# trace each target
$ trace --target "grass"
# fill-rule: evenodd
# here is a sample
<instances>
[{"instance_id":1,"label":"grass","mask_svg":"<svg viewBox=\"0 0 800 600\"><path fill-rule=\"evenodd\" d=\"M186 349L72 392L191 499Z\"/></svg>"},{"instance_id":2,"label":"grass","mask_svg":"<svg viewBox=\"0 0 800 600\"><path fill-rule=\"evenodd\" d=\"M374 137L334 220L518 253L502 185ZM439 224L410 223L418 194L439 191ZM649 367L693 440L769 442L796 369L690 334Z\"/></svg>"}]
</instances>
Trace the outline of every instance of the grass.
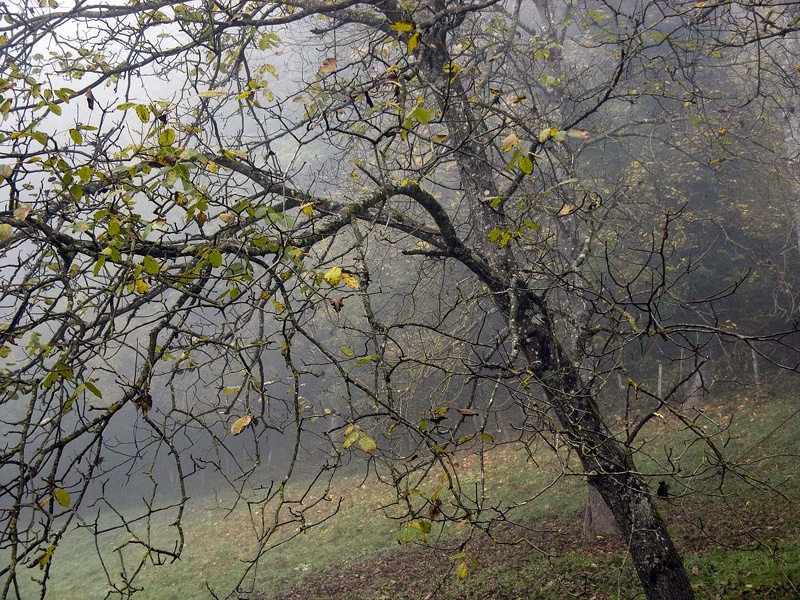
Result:
<instances>
[{"instance_id":1,"label":"grass","mask_svg":"<svg viewBox=\"0 0 800 600\"><path fill-rule=\"evenodd\" d=\"M519 503L512 516L525 530L497 524L489 537L458 522L436 522L427 539L432 548L411 544L397 545L401 523L386 518L381 508L394 498L387 487L351 473L339 479L327 500L307 509L308 522L320 521L333 512L338 498L342 503L338 515L306 531L295 525L278 535L292 539L263 556L253 579L255 598L309 599L314 598L408 600L428 597L440 600L478 598L641 598L637 580L621 539L599 539L585 542L580 539L585 487L580 477L563 477L564 466L575 462L566 452L557 459L546 451L534 453L535 463L517 445L494 448L486 459L490 503L501 508ZM761 403L727 401L697 423L751 476L742 478L714 463L714 455L700 444L689 444L687 433L673 418L654 419L643 433L646 441L636 465L646 472L664 472L670 458L678 474L670 480L678 496L659 506L681 551L699 598L785 598L797 595L800 584L800 489L795 479L800 451L795 402L786 400ZM134 584L145 589L138 597L154 600L174 600L208 596L207 585L227 595L257 546L250 514L241 506L228 514L219 508L231 499L207 496L191 500L185 515L186 544L179 562L155 567L147 562ZM48 598L103 598L108 585L90 534L77 530L62 541L55 553ZM462 484L467 490L478 481L478 456L459 456ZM156 516L150 531L155 538L172 539L174 512ZM106 556L132 536L120 532L100 538ZM143 553L140 546L130 545L124 551L128 570L139 566ZM439 484L435 473L421 487L428 497ZM455 573L462 561L471 572L463 581ZM118 579L119 561L106 564L110 573ZM534 490L545 490L535 500L526 502ZM307 501L318 500L323 492L318 490ZM468 556L453 559L463 548Z\"/></svg>"}]
</instances>

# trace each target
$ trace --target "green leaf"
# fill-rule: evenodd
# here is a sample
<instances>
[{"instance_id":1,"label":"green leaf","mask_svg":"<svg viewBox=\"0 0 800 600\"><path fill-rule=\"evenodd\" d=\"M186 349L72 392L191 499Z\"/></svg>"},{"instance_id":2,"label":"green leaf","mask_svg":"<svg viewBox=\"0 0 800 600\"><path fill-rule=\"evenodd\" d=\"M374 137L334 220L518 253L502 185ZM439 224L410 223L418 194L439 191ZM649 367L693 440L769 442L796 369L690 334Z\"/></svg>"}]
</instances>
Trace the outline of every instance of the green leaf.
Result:
<instances>
[{"instance_id":1,"label":"green leaf","mask_svg":"<svg viewBox=\"0 0 800 600\"><path fill-rule=\"evenodd\" d=\"M355 356L355 352L354 351L350 346L346 345L341 345L340 348L343 354L349 358L351 358Z\"/></svg>"},{"instance_id":2,"label":"green leaf","mask_svg":"<svg viewBox=\"0 0 800 600\"><path fill-rule=\"evenodd\" d=\"M222 255L219 251L215 249L208 253L207 258L212 267L217 268L221 266L223 261Z\"/></svg>"},{"instance_id":3,"label":"green leaf","mask_svg":"<svg viewBox=\"0 0 800 600\"><path fill-rule=\"evenodd\" d=\"M432 112L420 106L417 106L412 113L412 117L420 123L425 124L429 123L432 117Z\"/></svg>"},{"instance_id":4,"label":"green leaf","mask_svg":"<svg viewBox=\"0 0 800 600\"><path fill-rule=\"evenodd\" d=\"M50 560L56 547L54 544L48 547L43 554L30 563L29 567L38 566L40 570L44 570L47 564Z\"/></svg>"},{"instance_id":5,"label":"green leaf","mask_svg":"<svg viewBox=\"0 0 800 600\"><path fill-rule=\"evenodd\" d=\"M87 389L96 397L98 398L102 398L102 394L99 390L92 382L87 381L83 383Z\"/></svg>"},{"instance_id":6,"label":"green leaf","mask_svg":"<svg viewBox=\"0 0 800 600\"><path fill-rule=\"evenodd\" d=\"M87 165L83 165L76 170L76 172L80 178L83 183L87 182L91 179L95 172L93 168Z\"/></svg>"},{"instance_id":7,"label":"green leaf","mask_svg":"<svg viewBox=\"0 0 800 600\"><path fill-rule=\"evenodd\" d=\"M178 179L178 172L174 169L170 169L166 174L163 181L163 185L168 188L173 188Z\"/></svg>"},{"instance_id":8,"label":"green leaf","mask_svg":"<svg viewBox=\"0 0 800 600\"><path fill-rule=\"evenodd\" d=\"M102 255L100 255L93 268L93 275L96 276L98 275L103 266L106 261L106 256Z\"/></svg>"},{"instance_id":9,"label":"green leaf","mask_svg":"<svg viewBox=\"0 0 800 600\"><path fill-rule=\"evenodd\" d=\"M0 241L4 241L11 238L14 233L14 228L9 224L0 224Z\"/></svg>"},{"instance_id":10,"label":"green leaf","mask_svg":"<svg viewBox=\"0 0 800 600\"><path fill-rule=\"evenodd\" d=\"M54 493L54 497L58 504L65 508L69 507L71 499L68 491L63 488L57 488Z\"/></svg>"},{"instance_id":11,"label":"green leaf","mask_svg":"<svg viewBox=\"0 0 800 600\"><path fill-rule=\"evenodd\" d=\"M63 101L63 102L68 103L70 99L76 95L75 91L69 88L59 88L54 91L56 97Z\"/></svg>"},{"instance_id":12,"label":"green leaf","mask_svg":"<svg viewBox=\"0 0 800 600\"><path fill-rule=\"evenodd\" d=\"M38 142L43 146L46 146L48 139L49 139L46 133L40 131L36 131L31 133L31 137Z\"/></svg>"},{"instance_id":13,"label":"green leaf","mask_svg":"<svg viewBox=\"0 0 800 600\"><path fill-rule=\"evenodd\" d=\"M520 169L524 174L528 175L532 174L533 170L533 163L531 159L526 155L520 155L518 163Z\"/></svg>"},{"instance_id":14,"label":"green leaf","mask_svg":"<svg viewBox=\"0 0 800 600\"><path fill-rule=\"evenodd\" d=\"M83 144L83 137L81 132L77 129L69 129L69 134L71 138L75 143L79 145Z\"/></svg>"},{"instance_id":15,"label":"green leaf","mask_svg":"<svg viewBox=\"0 0 800 600\"><path fill-rule=\"evenodd\" d=\"M143 265L146 272L150 275L157 275L160 270L160 266L157 260L150 255L146 255L143 260Z\"/></svg>"},{"instance_id":16,"label":"green leaf","mask_svg":"<svg viewBox=\"0 0 800 600\"><path fill-rule=\"evenodd\" d=\"M524 220L523 223L524 226L536 231L540 230L540 227L535 222L528 220Z\"/></svg>"},{"instance_id":17,"label":"green leaf","mask_svg":"<svg viewBox=\"0 0 800 600\"><path fill-rule=\"evenodd\" d=\"M51 371L47 375L42 382L43 387L48 389L52 387L52 386L58 378L58 373L55 371Z\"/></svg>"},{"instance_id":18,"label":"green leaf","mask_svg":"<svg viewBox=\"0 0 800 600\"><path fill-rule=\"evenodd\" d=\"M140 120L144 123L148 122L150 118L150 110L146 105L140 104L136 106L135 111Z\"/></svg>"},{"instance_id":19,"label":"green leaf","mask_svg":"<svg viewBox=\"0 0 800 600\"><path fill-rule=\"evenodd\" d=\"M506 166L506 170L510 171L514 167L521 156L520 149L516 148L513 153L511 158Z\"/></svg>"},{"instance_id":20,"label":"green leaf","mask_svg":"<svg viewBox=\"0 0 800 600\"><path fill-rule=\"evenodd\" d=\"M377 448L376 441L370 437L363 433L359 440L359 447L363 452L371 455L375 452Z\"/></svg>"},{"instance_id":21,"label":"green leaf","mask_svg":"<svg viewBox=\"0 0 800 600\"><path fill-rule=\"evenodd\" d=\"M158 141L159 145L164 146L172 146L176 139L175 131L171 128L167 128L160 133L158 137Z\"/></svg>"}]
</instances>

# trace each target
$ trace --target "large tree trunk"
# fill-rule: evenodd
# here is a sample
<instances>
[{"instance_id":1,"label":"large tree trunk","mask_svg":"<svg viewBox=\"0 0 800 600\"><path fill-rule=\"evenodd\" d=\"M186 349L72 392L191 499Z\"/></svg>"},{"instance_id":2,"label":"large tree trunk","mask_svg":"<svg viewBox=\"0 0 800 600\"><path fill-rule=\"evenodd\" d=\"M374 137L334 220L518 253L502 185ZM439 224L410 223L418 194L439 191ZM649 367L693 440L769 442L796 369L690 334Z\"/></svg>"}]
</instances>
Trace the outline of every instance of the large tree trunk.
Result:
<instances>
[{"instance_id":1,"label":"large tree trunk","mask_svg":"<svg viewBox=\"0 0 800 600\"><path fill-rule=\"evenodd\" d=\"M678 600L694 598L691 584L664 522L655 508L649 486L636 472L631 455L608 431L591 394L585 392L576 366L570 362L558 342L545 305L541 299L529 292L521 300L518 315L509 315L510 319L518 318L524 352L532 372L537 376L563 427L566 439L579 456L590 484L607 504L628 544L630 554L648 599Z\"/></svg>"},{"instance_id":2,"label":"large tree trunk","mask_svg":"<svg viewBox=\"0 0 800 600\"><path fill-rule=\"evenodd\" d=\"M472 240L484 253L486 264L462 243L442 206L421 191L417 200L429 213L437 224L452 255L476 273L495 294L495 302L507 319L512 338L512 355L521 351L537 381L543 388L564 430L566 440L580 457L590 485L594 487L608 506L628 544L630 553L647 597L653 600L681 600L695 597L680 557L651 499L649 487L634 470L631 457L607 429L591 392L584 389L579 366L570 361L558 338L544 300L526 288L508 246L503 252L488 245L488 234L494 228L507 226L500 214L488 208L483 198L497 196L499 192L484 145L479 142L487 126L473 111L460 79L450 80L443 66L451 61L446 49L446 33L438 39L433 39L421 58L422 72L433 90L439 90L439 103L449 127L452 146L461 150L456 154L462 188L475 210Z\"/></svg>"}]
</instances>

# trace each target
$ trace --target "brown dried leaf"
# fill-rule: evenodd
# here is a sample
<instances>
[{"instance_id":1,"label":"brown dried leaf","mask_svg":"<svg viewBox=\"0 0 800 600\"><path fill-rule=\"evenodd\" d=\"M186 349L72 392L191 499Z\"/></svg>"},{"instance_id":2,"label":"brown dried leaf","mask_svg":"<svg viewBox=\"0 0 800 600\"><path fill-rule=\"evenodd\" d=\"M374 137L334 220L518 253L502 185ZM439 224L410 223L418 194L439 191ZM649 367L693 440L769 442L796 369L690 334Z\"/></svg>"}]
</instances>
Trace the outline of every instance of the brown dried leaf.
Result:
<instances>
[{"instance_id":1,"label":"brown dried leaf","mask_svg":"<svg viewBox=\"0 0 800 600\"><path fill-rule=\"evenodd\" d=\"M504 152L507 152L519 144L519 138L513 132L504 138L501 142L502 146Z\"/></svg>"},{"instance_id":2,"label":"brown dried leaf","mask_svg":"<svg viewBox=\"0 0 800 600\"><path fill-rule=\"evenodd\" d=\"M567 216L571 214L576 210L576 206L568 203L564 205L561 209L558 214L558 216Z\"/></svg>"},{"instance_id":3,"label":"brown dried leaf","mask_svg":"<svg viewBox=\"0 0 800 600\"><path fill-rule=\"evenodd\" d=\"M337 69L337 62L335 58L330 57L323 60L320 67L320 72L324 74L329 74L335 72Z\"/></svg>"},{"instance_id":4,"label":"brown dried leaf","mask_svg":"<svg viewBox=\"0 0 800 600\"><path fill-rule=\"evenodd\" d=\"M20 220L25 220L32 210L31 206L26 204L22 204L14 210L14 217Z\"/></svg>"},{"instance_id":5,"label":"brown dried leaf","mask_svg":"<svg viewBox=\"0 0 800 600\"><path fill-rule=\"evenodd\" d=\"M142 410L142 412L147 413L152 409L153 403L151 395L147 392L143 392L143 393L133 400L134 404L138 410Z\"/></svg>"},{"instance_id":6,"label":"brown dried leaf","mask_svg":"<svg viewBox=\"0 0 800 600\"><path fill-rule=\"evenodd\" d=\"M459 414L466 416L476 416L480 413L471 409L458 408L460 409L456 409Z\"/></svg>"},{"instance_id":7,"label":"brown dried leaf","mask_svg":"<svg viewBox=\"0 0 800 600\"><path fill-rule=\"evenodd\" d=\"M231 428L231 434L235 436L240 434L252 423L253 419L252 415L247 414L237 419L232 425Z\"/></svg>"}]
</instances>

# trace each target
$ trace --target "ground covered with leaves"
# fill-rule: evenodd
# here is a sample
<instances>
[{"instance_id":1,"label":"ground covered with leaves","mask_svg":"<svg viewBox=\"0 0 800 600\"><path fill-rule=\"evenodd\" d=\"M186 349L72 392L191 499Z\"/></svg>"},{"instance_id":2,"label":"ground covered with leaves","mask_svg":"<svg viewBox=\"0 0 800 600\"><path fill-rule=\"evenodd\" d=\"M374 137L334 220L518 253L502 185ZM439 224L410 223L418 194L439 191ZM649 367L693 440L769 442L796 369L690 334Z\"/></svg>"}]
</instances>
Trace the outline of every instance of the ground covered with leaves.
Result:
<instances>
[{"instance_id":1,"label":"ground covered with leaves","mask_svg":"<svg viewBox=\"0 0 800 600\"><path fill-rule=\"evenodd\" d=\"M494 531L494 538L476 533L462 549L463 539L442 538L428 540L428 545L404 544L354 561L343 555L342 565L311 572L289 590L278 593L263 591L260 598L272 600L373 599L386 600L453 599L481 599L510 600L534 598L642 598L641 589L621 536L581 539L582 517L579 498L568 511L557 510L524 524L525 528L508 526ZM757 471L763 478L745 479L728 474L720 479L720 489L657 501L683 556L698 598L725 599L750 598L782 599L800 596L800 490L790 469L796 458L793 444L786 448L785 461L774 455L775 448L791 442L782 438L768 440L774 415L757 409L740 418L742 426L761 436L763 443L741 457L764 466ZM463 560L453 558L463 551L469 553L467 577L459 577L458 566ZM576 484L571 493L583 491Z\"/></svg>"},{"instance_id":2,"label":"ground covered with leaves","mask_svg":"<svg viewBox=\"0 0 800 600\"><path fill-rule=\"evenodd\" d=\"M497 543L485 536L476 538L469 547L476 564L465 580L457 577L452 557L458 549L444 547L436 549L419 546L405 546L377 558L341 568L333 568L308 578L305 583L281 594L262 596L273 600L372 599L390 600L443 599L485 599L506 600L574 597L599 599L642 597L622 539L617 537L582 540L579 514L537 525L543 532L527 536L524 541L506 535L505 543ZM747 524L738 519L725 519L724 514L702 511L679 517L687 523L692 518L702 521L708 535L683 535L679 542L699 598L755 598L782 599L800 596L800 564L797 541L800 536L800 514L774 514L774 510L753 509ZM774 544L771 548L755 540L764 532L764 521L769 521ZM726 549L720 550L710 531L727 531L733 535L725 535Z\"/></svg>"}]
</instances>

